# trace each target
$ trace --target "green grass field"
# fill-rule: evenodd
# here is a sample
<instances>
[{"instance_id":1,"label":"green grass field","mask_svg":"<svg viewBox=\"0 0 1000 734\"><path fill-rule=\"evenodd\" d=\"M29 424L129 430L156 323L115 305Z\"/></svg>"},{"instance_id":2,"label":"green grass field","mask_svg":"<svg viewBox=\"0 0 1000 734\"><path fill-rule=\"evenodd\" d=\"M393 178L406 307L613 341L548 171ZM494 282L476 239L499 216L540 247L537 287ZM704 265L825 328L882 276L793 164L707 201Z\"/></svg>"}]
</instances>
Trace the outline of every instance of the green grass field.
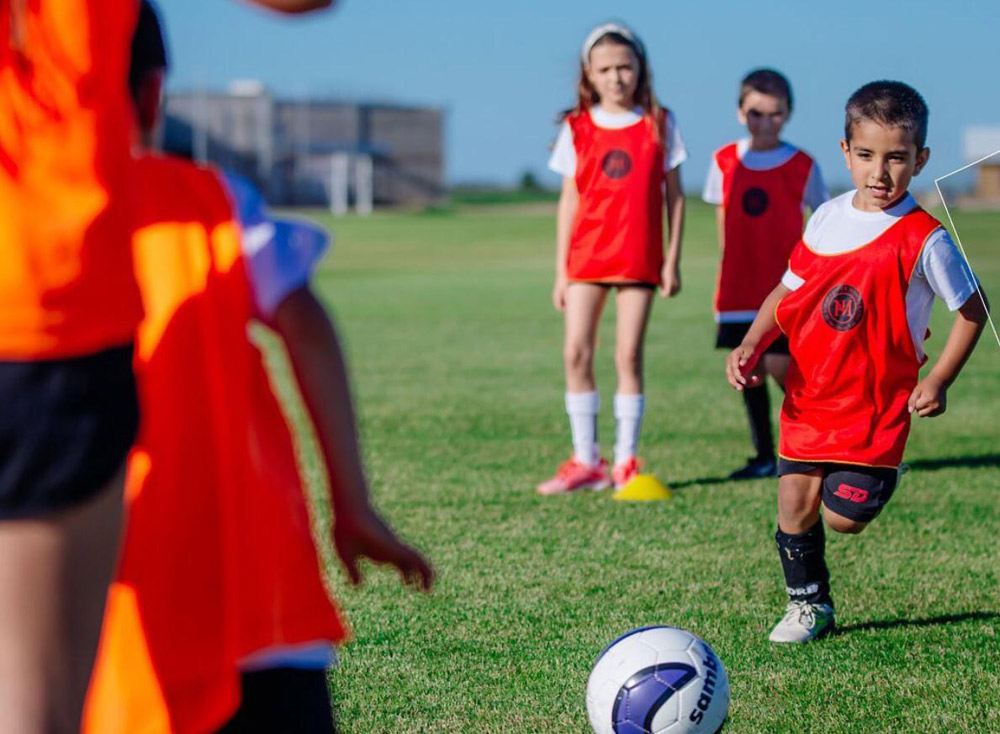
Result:
<instances>
[{"instance_id":1,"label":"green grass field","mask_svg":"<svg viewBox=\"0 0 1000 734\"><path fill-rule=\"evenodd\" d=\"M592 662L609 640L632 627L660 623L684 627L709 640L727 667L732 691L729 733L1000 732L1000 480L998 346L988 332L950 395L946 415L916 422L906 454L911 470L882 517L861 537L832 537L827 545L841 632L806 648L774 647L765 638L786 602L774 543L775 481L732 483L723 478L750 453L741 401L722 378L723 354L714 350L711 299L717 257L710 209L690 203L683 258L684 292L654 308L647 346L647 410L641 451L648 467L676 490L670 503L618 504L605 492L541 498L532 489L570 453L561 368L561 317L549 305L555 216L542 204L330 221L338 239L317 280L348 346L374 498L401 533L428 554L439 575L431 596L404 591L392 572L370 569L365 587L351 591L337 573L337 596L352 620L355 636L330 679L343 733L352 734L427 732L588 732L583 693ZM968 214L955 218L974 264L1000 301L1000 214ZM605 454L610 455L613 323L607 319L602 330L598 366ZM950 319L939 304L928 352L939 353Z\"/></svg>"}]
</instances>

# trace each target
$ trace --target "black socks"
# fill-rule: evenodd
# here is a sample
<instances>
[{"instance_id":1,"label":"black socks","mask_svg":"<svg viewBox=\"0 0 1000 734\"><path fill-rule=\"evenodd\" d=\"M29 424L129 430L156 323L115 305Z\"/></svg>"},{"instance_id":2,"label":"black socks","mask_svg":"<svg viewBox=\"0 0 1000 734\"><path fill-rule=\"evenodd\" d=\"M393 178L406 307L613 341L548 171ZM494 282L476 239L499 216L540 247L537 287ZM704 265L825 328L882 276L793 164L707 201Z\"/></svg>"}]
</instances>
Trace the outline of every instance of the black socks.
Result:
<instances>
[{"instance_id":1,"label":"black socks","mask_svg":"<svg viewBox=\"0 0 1000 734\"><path fill-rule=\"evenodd\" d=\"M825 535L822 520L803 533L792 535L778 529L775 536L790 599L794 601L804 600L814 604L826 603L832 606L832 600L830 596L829 571L825 561Z\"/></svg>"},{"instance_id":2,"label":"black socks","mask_svg":"<svg viewBox=\"0 0 1000 734\"><path fill-rule=\"evenodd\" d=\"M774 458L774 446L770 410L770 403L767 385L765 383L755 387L746 387L742 390L742 394L746 408L753 446L756 452L756 458L766 460Z\"/></svg>"}]
</instances>

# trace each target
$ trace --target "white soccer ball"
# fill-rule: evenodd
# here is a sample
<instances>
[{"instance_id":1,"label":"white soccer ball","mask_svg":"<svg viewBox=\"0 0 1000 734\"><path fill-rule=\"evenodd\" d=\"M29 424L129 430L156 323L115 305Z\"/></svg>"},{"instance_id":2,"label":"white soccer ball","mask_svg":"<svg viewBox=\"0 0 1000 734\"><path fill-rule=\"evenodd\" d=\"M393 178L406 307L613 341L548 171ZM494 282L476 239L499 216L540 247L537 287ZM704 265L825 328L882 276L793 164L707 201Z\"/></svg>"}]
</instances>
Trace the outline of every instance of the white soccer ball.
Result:
<instances>
[{"instance_id":1,"label":"white soccer ball","mask_svg":"<svg viewBox=\"0 0 1000 734\"><path fill-rule=\"evenodd\" d=\"M595 734L715 734L722 729L729 707L728 679L722 664L709 645L698 637L682 629L664 626L653 626L630 631L611 643L598 658L589 677L586 696L588 716Z\"/></svg>"}]
</instances>

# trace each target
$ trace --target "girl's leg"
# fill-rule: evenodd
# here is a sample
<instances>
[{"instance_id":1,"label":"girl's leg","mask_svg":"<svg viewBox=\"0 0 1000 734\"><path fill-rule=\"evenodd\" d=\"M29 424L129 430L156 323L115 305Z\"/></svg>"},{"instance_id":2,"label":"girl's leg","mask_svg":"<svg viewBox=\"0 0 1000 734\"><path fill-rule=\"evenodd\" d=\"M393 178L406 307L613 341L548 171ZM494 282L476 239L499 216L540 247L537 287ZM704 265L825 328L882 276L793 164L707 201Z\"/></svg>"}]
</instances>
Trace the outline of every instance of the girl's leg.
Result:
<instances>
[{"instance_id":1,"label":"girl's leg","mask_svg":"<svg viewBox=\"0 0 1000 734\"><path fill-rule=\"evenodd\" d=\"M597 420L599 401L593 369L593 360L598 324L607 297L607 288L595 284L575 283L568 287L566 297L565 324L564 363L567 388L566 399L566 408L570 421L575 460L586 465L594 465L598 462L597 437Z\"/></svg>"},{"instance_id":2,"label":"girl's leg","mask_svg":"<svg viewBox=\"0 0 1000 734\"><path fill-rule=\"evenodd\" d=\"M615 399L616 436L615 453L615 466L623 466L636 456L641 422L644 411L643 380L643 356L645 335L652 303L655 293L652 289L637 287L620 287L617 292L616 303L616 336L615 361L618 381Z\"/></svg>"},{"instance_id":3,"label":"girl's leg","mask_svg":"<svg viewBox=\"0 0 1000 734\"><path fill-rule=\"evenodd\" d=\"M599 320L605 303L608 288L599 285L587 283L573 283L568 287L566 297L565 322L564 361L567 389L571 394L596 391L593 369L593 357Z\"/></svg>"},{"instance_id":4,"label":"girl's leg","mask_svg":"<svg viewBox=\"0 0 1000 734\"><path fill-rule=\"evenodd\" d=\"M84 700L97 647L108 587L111 581L119 547L122 518L123 470L91 500L81 506L41 519L0 521L0 645L0 732L7 734L78 734Z\"/></svg>"}]
</instances>

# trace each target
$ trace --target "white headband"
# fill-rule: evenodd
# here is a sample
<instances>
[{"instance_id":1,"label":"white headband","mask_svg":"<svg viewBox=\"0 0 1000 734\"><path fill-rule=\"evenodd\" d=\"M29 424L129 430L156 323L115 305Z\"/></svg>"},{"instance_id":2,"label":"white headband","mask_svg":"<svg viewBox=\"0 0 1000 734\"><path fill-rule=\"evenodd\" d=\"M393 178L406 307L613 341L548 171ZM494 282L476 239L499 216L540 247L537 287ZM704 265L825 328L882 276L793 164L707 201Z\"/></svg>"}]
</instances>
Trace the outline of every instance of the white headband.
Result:
<instances>
[{"instance_id":1,"label":"white headband","mask_svg":"<svg viewBox=\"0 0 1000 734\"><path fill-rule=\"evenodd\" d=\"M626 39L634 48L640 57L645 57L645 50L643 44L636 34L626 26L616 23L610 22L598 26L592 30L584 42L581 49L581 58L582 62L585 67L589 66L589 56L593 47L600 38L610 33L619 35Z\"/></svg>"}]
</instances>

